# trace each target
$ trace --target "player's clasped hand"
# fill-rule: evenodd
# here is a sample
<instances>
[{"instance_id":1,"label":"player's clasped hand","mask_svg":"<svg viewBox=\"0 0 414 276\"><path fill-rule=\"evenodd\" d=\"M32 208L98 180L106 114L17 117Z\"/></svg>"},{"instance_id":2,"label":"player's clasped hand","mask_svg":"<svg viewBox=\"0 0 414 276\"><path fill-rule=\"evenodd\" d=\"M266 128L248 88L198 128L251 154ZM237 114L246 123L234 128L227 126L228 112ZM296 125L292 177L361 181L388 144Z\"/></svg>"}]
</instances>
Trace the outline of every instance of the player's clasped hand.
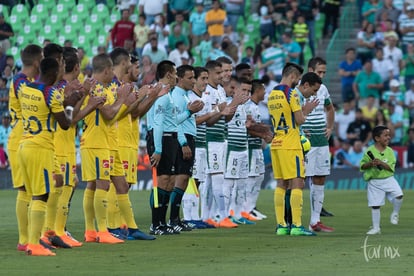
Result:
<instances>
[{"instance_id":1,"label":"player's clasped hand","mask_svg":"<svg viewBox=\"0 0 414 276\"><path fill-rule=\"evenodd\" d=\"M203 101L197 100L189 103L188 102L187 108L192 114L197 112L203 109L204 105Z\"/></svg>"},{"instance_id":2,"label":"player's clasped hand","mask_svg":"<svg viewBox=\"0 0 414 276\"><path fill-rule=\"evenodd\" d=\"M310 101L308 101L303 105L302 109L304 114L306 115L310 114L313 110L315 108L319 105L319 99L316 98Z\"/></svg>"}]
</instances>

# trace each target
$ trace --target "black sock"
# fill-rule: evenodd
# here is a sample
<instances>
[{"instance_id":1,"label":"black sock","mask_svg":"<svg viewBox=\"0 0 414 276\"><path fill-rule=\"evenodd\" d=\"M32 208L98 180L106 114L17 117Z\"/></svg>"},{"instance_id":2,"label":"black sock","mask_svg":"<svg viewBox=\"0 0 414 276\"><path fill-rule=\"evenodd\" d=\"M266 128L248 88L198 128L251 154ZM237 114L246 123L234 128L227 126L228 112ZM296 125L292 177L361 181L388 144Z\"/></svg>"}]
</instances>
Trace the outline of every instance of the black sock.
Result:
<instances>
[{"instance_id":1,"label":"black sock","mask_svg":"<svg viewBox=\"0 0 414 276\"><path fill-rule=\"evenodd\" d=\"M162 205L162 206L160 209L160 223L164 225L166 225L166 214L168 209L168 205L171 192L162 189L158 189L159 191L159 200Z\"/></svg>"},{"instance_id":2,"label":"black sock","mask_svg":"<svg viewBox=\"0 0 414 276\"><path fill-rule=\"evenodd\" d=\"M180 189L181 188L174 187L170 197L170 203L171 207L170 218L171 221L178 219L179 219L180 205L181 207L182 198L184 194L184 190Z\"/></svg>"},{"instance_id":3,"label":"black sock","mask_svg":"<svg viewBox=\"0 0 414 276\"><path fill-rule=\"evenodd\" d=\"M285 198L285 220L287 224L291 225L292 223L292 215L290 201L291 189L287 189L286 191Z\"/></svg>"}]
</instances>

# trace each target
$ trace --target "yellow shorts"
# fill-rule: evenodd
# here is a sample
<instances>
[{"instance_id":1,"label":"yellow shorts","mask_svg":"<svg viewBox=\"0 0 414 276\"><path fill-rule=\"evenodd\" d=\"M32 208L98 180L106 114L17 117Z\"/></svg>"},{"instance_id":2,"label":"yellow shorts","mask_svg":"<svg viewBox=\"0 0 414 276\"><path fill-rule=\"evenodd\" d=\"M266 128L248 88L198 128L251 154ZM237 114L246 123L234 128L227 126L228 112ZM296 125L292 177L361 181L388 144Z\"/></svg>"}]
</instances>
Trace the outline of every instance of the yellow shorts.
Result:
<instances>
[{"instance_id":1,"label":"yellow shorts","mask_svg":"<svg viewBox=\"0 0 414 276\"><path fill-rule=\"evenodd\" d=\"M18 159L21 166L21 171L25 185L27 193L28 193L34 196L38 196L46 194L51 192L54 190L53 169L54 171L54 151L51 149L46 149L42 148L37 145L29 144L30 142L22 143L18 152Z\"/></svg>"},{"instance_id":2,"label":"yellow shorts","mask_svg":"<svg viewBox=\"0 0 414 276\"><path fill-rule=\"evenodd\" d=\"M275 179L280 179L287 180L297 178L304 178L305 173L304 158L302 149L285 150L281 149L276 150L272 149L271 154L272 166Z\"/></svg>"},{"instance_id":3,"label":"yellow shorts","mask_svg":"<svg viewBox=\"0 0 414 276\"><path fill-rule=\"evenodd\" d=\"M99 149L81 148L80 153L81 151L81 155L82 181L93 181L98 179L101 180L110 180L110 154L109 150L105 149Z\"/></svg>"},{"instance_id":4,"label":"yellow shorts","mask_svg":"<svg viewBox=\"0 0 414 276\"><path fill-rule=\"evenodd\" d=\"M55 162L55 174L59 174L63 176L64 185L66 185L74 187L76 184L76 154L74 153L67 156L55 156L56 161Z\"/></svg>"},{"instance_id":5,"label":"yellow shorts","mask_svg":"<svg viewBox=\"0 0 414 276\"><path fill-rule=\"evenodd\" d=\"M126 147L120 147L118 151L120 156L121 161L123 166L124 174L126 178L126 181L130 184L136 184L137 178L137 169L136 171L137 163L137 154L135 150L135 149L130 148Z\"/></svg>"},{"instance_id":6,"label":"yellow shorts","mask_svg":"<svg viewBox=\"0 0 414 276\"><path fill-rule=\"evenodd\" d=\"M110 176L125 176L125 175L122 162L120 156L119 151L117 150L110 150Z\"/></svg>"},{"instance_id":7,"label":"yellow shorts","mask_svg":"<svg viewBox=\"0 0 414 276\"><path fill-rule=\"evenodd\" d=\"M9 156L8 154L11 171L13 186L13 188L20 188L24 186L23 177L21 171L21 166L18 157L18 151L12 150L9 149Z\"/></svg>"}]
</instances>

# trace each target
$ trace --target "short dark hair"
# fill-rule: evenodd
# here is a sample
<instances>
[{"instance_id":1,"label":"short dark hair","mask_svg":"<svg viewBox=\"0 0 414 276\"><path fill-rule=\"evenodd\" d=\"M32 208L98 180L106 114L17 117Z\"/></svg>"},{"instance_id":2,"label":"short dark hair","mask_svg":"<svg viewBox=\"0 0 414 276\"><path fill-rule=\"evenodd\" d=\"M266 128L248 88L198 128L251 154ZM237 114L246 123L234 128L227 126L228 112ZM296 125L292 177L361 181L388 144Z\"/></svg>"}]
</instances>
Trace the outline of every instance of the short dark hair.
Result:
<instances>
[{"instance_id":1,"label":"short dark hair","mask_svg":"<svg viewBox=\"0 0 414 276\"><path fill-rule=\"evenodd\" d=\"M356 49L354 47L350 47L345 50L345 54L346 54L351 51L356 52Z\"/></svg>"},{"instance_id":2,"label":"short dark hair","mask_svg":"<svg viewBox=\"0 0 414 276\"><path fill-rule=\"evenodd\" d=\"M92 61L92 69L94 73L100 73L104 71L107 68L113 66L112 61L109 55L105 53L103 54L99 54L94 57Z\"/></svg>"},{"instance_id":3,"label":"short dark hair","mask_svg":"<svg viewBox=\"0 0 414 276\"><path fill-rule=\"evenodd\" d=\"M195 79L198 79L200 76L202 72L207 72L208 74L208 70L204 67L197 66L199 67L195 67L194 70L195 75Z\"/></svg>"},{"instance_id":4,"label":"short dark hair","mask_svg":"<svg viewBox=\"0 0 414 276\"><path fill-rule=\"evenodd\" d=\"M184 42L180 40L181 41L177 41L175 44L175 48L177 49L182 45L184 45Z\"/></svg>"},{"instance_id":5,"label":"short dark hair","mask_svg":"<svg viewBox=\"0 0 414 276\"><path fill-rule=\"evenodd\" d=\"M182 65L178 67L177 68L177 77L182 78L183 78L186 72L189 71L194 71L194 67L190 65Z\"/></svg>"},{"instance_id":6,"label":"short dark hair","mask_svg":"<svg viewBox=\"0 0 414 276\"><path fill-rule=\"evenodd\" d=\"M264 90L264 84L261 80L257 79L255 79L250 83L252 84L251 95L253 95L259 88L263 88Z\"/></svg>"},{"instance_id":7,"label":"short dark hair","mask_svg":"<svg viewBox=\"0 0 414 276\"><path fill-rule=\"evenodd\" d=\"M65 72L67 73L72 72L77 64L79 64L79 59L77 53L77 49L72 47L64 47L63 50L63 57L65 61Z\"/></svg>"},{"instance_id":8,"label":"short dark hair","mask_svg":"<svg viewBox=\"0 0 414 276\"><path fill-rule=\"evenodd\" d=\"M222 64L219 62L215 60L210 60L206 63L205 67L208 71L213 70L217 67L222 67Z\"/></svg>"},{"instance_id":9,"label":"short dark hair","mask_svg":"<svg viewBox=\"0 0 414 276\"><path fill-rule=\"evenodd\" d=\"M40 60L40 58L42 55L42 47L38 46L40 45L32 44L30 44L24 48L21 52L20 55L23 65L28 66L34 65L33 64L36 59L38 59Z\"/></svg>"},{"instance_id":10,"label":"short dark hair","mask_svg":"<svg viewBox=\"0 0 414 276\"><path fill-rule=\"evenodd\" d=\"M291 74L295 73L301 75L303 72L304 71L302 67L299 65L295 63L288 62L284 67L282 73L282 77L291 75Z\"/></svg>"},{"instance_id":11,"label":"short dark hair","mask_svg":"<svg viewBox=\"0 0 414 276\"><path fill-rule=\"evenodd\" d=\"M225 56L222 56L218 58L217 57L216 61L222 64L232 64L231 58L230 60L229 58Z\"/></svg>"},{"instance_id":12,"label":"short dark hair","mask_svg":"<svg viewBox=\"0 0 414 276\"><path fill-rule=\"evenodd\" d=\"M126 59L129 60L130 58L129 52L125 49L120 47L116 47L111 51L109 55L112 61L114 66L115 66L119 65L122 61Z\"/></svg>"},{"instance_id":13,"label":"short dark hair","mask_svg":"<svg viewBox=\"0 0 414 276\"><path fill-rule=\"evenodd\" d=\"M301 84L303 84L307 83L311 86L312 86L318 83L318 84L322 84L322 80L321 79L316 73L312 72L308 72L304 74L301 79Z\"/></svg>"},{"instance_id":14,"label":"short dark hair","mask_svg":"<svg viewBox=\"0 0 414 276\"><path fill-rule=\"evenodd\" d=\"M175 65L174 63L168 60L163 60L157 65L156 74L156 80L159 80L165 77L167 73L168 73L172 72Z\"/></svg>"},{"instance_id":15,"label":"short dark hair","mask_svg":"<svg viewBox=\"0 0 414 276\"><path fill-rule=\"evenodd\" d=\"M381 136L382 134L385 130L388 130L388 127L381 125L374 127L373 131L372 129L372 133L374 140L375 141L376 141L375 138Z\"/></svg>"},{"instance_id":16,"label":"short dark hair","mask_svg":"<svg viewBox=\"0 0 414 276\"><path fill-rule=\"evenodd\" d=\"M63 55L63 47L55 43L48 43L43 49L43 54L45 58L52 57L56 59Z\"/></svg>"},{"instance_id":17,"label":"short dark hair","mask_svg":"<svg viewBox=\"0 0 414 276\"><path fill-rule=\"evenodd\" d=\"M59 70L59 66L60 66L55 57L47 57L42 60L40 64L40 71L41 79L46 82L47 85L51 85L55 82L58 75Z\"/></svg>"},{"instance_id":18,"label":"short dark hair","mask_svg":"<svg viewBox=\"0 0 414 276\"><path fill-rule=\"evenodd\" d=\"M235 68L236 74L239 71L247 69L251 69L251 66L247 63L242 63L238 64Z\"/></svg>"},{"instance_id":19,"label":"short dark hair","mask_svg":"<svg viewBox=\"0 0 414 276\"><path fill-rule=\"evenodd\" d=\"M326 65L326 60L322 59L324 58L318 57L314 57L310 59L308 63L308 68L313 68L311 69L315 70L317 65Z\"/></svg>"}]
</instances>

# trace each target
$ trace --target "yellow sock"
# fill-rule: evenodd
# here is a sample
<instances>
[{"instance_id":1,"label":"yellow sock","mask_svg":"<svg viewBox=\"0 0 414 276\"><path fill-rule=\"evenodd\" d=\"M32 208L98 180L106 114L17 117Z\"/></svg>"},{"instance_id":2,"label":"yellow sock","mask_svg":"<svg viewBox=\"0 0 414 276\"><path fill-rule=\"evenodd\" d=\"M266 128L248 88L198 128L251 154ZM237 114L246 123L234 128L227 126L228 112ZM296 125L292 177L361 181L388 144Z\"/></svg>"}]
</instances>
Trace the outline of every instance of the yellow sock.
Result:
<instances>
[{"instance_id":1,"label":"yellow sock","mask_svg":"<svg viewBox=\"0 0 414 276\"><path fill-rule=\"evenodd\" d=\"M41 238L42 230L45 220L47 205L47 203L43 201L39 200L32 200L30 208L29 234L29 238L28 243L31 244L39 244L39 239Z\"/></svg>"},{"instance_id":2,"label":"yellow sock","mask_svg":"<svg viewBox=\"0 0 414 276\"><path fill-rule=\"evenodd\" d=\"M301 220L302 215L303 195L302 189L292 189L290 199L291 203L292 217L292 224L293 224L298 227L302 225Z\"/></svg>"},{"instance_id":3,"label":"yellow sock","mask_svg":"<svg viewBox=\"0 0 414 276\"><path fill-rule=\"evenodd\" d=\"M56 219L57 207L60 195L62 194L62 187L54 187L54 189L51 193L50 191L47 202L46 214L46 218L43 230L43 233L48 230L54 230L55 223Z\"/></svg>"},{"instance_id":4,"label":"yellow sock","mask_svg":"<svg viewBox=\"0 0 414 276\"><path fill-rule=\"evenodd\" d=\"M94 231L95 231L94 218L95 220L94 200L95 191L90 189L85 189L84 193L83 202L83 207L85 222L85 230Z\"/></svg>"},{"instance_id":5,"label":"yellow sock","mask_svg":"<svg viewBox=\"0 0 414 276\"><path fill-rule=\"evenodd\" d=\"M73 188L74 187L66 185L62 187L62 193L60 197L58 202L57 209L55 224L55 231L58 236L61 236L65 234L65 228L67 220L69 209L68 207L70 198L72 194Z\"/></svg>"},{"instance_id":6,"label":"yellow sock","mask_svg":"<svg viewBox=\"0 0 414 276\"><path fill-rule=\"evenodd\" d=\"M112 229L119 228L121 224L120 219L120 214L117 200L117 196L115 187L113 183L111 181L109 190L107 196L107 223L108 223L107 227Z\"/></svg>"},{"instance_id":7,"label":"yellow sock","mask_svg":"<svg viewBox=\"0 0 414 276\"><path fill-rule=\"evenodd\" d=\"M278 187L276 187L274 194L274 201L276 218L277 224L279 224L283 226L286 226L285 217L284 219L285 213L285 196L286 190L282 188Z\"/></svg>"},{"instance_id":8,"label":"yellow sock","mask_svg":"<svg viewBox=\"0 0 414 276\"><path fill-rule=\"evenodd\" d=\"M128 194L118 194L117 196L119 208L122 216L125 220L126 224L129 228L137 229L138 227L135 221L134 215L131 203Z\"/></svg>"},{"instance_id":9,"label":"yellow sock","mask_svg":"<svg viewBox=\"0 0 414 276\"><path fill-rule=\"evenodd\" d=\"M19 240L19 244L23 245L28 243L28 219L29 207L31 199L31 197L25 192L27 191L18 190L16 201L16 215L18 224Z\"/></svg>"},{"instance_id":10,"label":"yellow sock","mask_svg":"<svg viewBox=\"0 0 414 276\"><path fill-rule=\"evenodd\" d=\"M96 189L95 193L94 202L95 214L95 218L97 223L98 231L107 231L107 218L106 214L107 210L107 196L108 192L104 190L100 189Z\"/></svg>"}]
</instances>

